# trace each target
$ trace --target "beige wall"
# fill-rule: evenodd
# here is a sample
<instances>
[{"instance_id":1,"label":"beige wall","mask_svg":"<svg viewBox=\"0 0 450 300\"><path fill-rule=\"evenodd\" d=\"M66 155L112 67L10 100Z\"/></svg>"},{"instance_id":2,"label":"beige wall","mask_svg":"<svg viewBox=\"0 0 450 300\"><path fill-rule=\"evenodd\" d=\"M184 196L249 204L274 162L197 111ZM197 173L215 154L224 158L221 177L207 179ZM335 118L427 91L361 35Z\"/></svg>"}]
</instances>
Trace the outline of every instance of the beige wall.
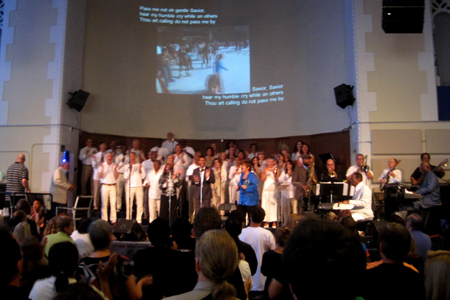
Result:
<instances>
[{"instance_id":1,"label":"beige wall","mask_svg":"<svg viewBox=\"0 0 450 300\"><path fill-rule=\"evenodd\" d=\"M77 124L78 116L65 105L68 98L67 92L80 88L81 77L82 44L77 47L76 43L83 42L84 25L82 21L84 13L83 1L65 0L44 0L40 1L26 0L5 1L0 64L0 141L0 170L4 172L15 160L19 153L24 153L27 160L25 164L29 168L30 180L30 187L33 192L48 192L52 175L57 166L62 155L61 146L76 153L78 145L78 131L73 129ZM67 18L68 10L73 18Z\"/></svg>"}]
</instances>

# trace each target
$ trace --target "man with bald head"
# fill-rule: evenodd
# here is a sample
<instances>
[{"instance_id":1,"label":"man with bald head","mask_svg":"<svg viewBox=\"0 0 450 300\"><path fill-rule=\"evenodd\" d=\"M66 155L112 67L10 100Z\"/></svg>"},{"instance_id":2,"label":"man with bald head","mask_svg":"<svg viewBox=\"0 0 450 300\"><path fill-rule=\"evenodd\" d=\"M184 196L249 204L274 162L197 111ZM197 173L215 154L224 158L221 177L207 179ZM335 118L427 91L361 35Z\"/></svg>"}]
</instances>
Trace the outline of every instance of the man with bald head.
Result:
<instances>
[{"instance_id":1,"label":"man with bald head","mask_svg":"<svg viewBox=\"0 0 450 300\"><path fill-rule=\"evenodd\" d=\"M441 204L440 193L440 188L437 176L431 171L431 165L427 162L422 162L420 166L420 170L424 175L423 180L422 180L416 193L422 195L423 199L419 201L413 203L415 209L427 209Z\"/></svg>"},{"instance_id":2,"label":"man with bald head","mask_svg":"<svg viewBox=\"0 0 450 300\"><path fill-rule=\"evenodd\" d=\"M24 165L26 159L24 154L19 154L17 158L15 163L10 166L7 171L7 177L6 192L19 193L30 193L30 190L28 182L29 179L28 170ZM11 201L9 196L7 193L6 197L6 201Z\"/></svg>"}]
</instances>

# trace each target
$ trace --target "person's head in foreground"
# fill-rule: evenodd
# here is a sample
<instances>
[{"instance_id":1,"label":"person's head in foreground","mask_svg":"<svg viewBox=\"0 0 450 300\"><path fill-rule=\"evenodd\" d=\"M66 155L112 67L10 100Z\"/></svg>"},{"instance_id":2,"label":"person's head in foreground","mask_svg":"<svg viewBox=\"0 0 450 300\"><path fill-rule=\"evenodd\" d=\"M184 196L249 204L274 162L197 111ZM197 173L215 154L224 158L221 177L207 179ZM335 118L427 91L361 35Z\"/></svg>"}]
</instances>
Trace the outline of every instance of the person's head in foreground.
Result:
<instances>
[{"instance_id":1,"label":"person's head in foreground","mask_svg":"<svg viewBox=\"0 0 450 300\"><path fill-rule=\"evenodd\" d=\"M229 234L223 230L209 230L203 234L197 243L195 252L196 258L196 269L199 281L212 281L215 283L215 287L212 292L212 299L228 299L236 296L236 291L234 287L224 279L230 276L236 270L239 261L238 252L236 244Z\"/></svg>"},{"instance_id":2,"label":"person's head in foreground","mask_svg":"<svg viewBox=\"0 0 450 300\"><path fill-rule=\"evenodd\" d=\"M323 220L306 219L299 222L291 234L285 246L282 258L287 274L292 293L295 299L354 299L361 294L360 290L363 274L366 267L365 254L361 244L348 229L335 222Z\"/></svg>"}]
</instances>

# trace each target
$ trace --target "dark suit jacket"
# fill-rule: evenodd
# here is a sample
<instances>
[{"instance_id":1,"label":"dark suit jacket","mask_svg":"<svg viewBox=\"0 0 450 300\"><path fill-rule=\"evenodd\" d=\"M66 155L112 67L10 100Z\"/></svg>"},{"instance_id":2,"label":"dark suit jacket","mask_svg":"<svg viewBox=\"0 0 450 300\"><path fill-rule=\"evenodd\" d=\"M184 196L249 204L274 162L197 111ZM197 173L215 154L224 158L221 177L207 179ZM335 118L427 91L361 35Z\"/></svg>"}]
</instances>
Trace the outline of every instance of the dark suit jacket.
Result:
<instances>
[{"instance_id":1,"label":"dark suit jacket","mask_svg":"<svg viewBox=\"0 0 450 300\"><path fill-rule=\"evenodd\" d=\"M212 194L211 183L215 183L215 179L213 170L210 168L205 167L205 173L208 168L210 170L210 174L209 179L205 178L204 177L203 186L203 192L202 199L210 199L212 198ZM195 185L195 189L194 194L195 199L200 199L200 182L196 183L194 179L195 175L201 178L200 173L200 167L193 171L193 175L191 178L191 183Z\"/></svg>"},{"instance_id":2,"label":"dark suit jacket","mask_svg":"<svg viewBox=\"0 0 450 300\"><path fill-rule=\"evenodd\" d=\"M303 190L303 186L306 185L308 180L307 175L307 170L302 166L300 167L296 167L294 170L293 175L292 182L302 182L297 187L295 191L295 196L294 194L295 199L298 199L305 194L305 191Z\"/></svg>"}]
</instances>

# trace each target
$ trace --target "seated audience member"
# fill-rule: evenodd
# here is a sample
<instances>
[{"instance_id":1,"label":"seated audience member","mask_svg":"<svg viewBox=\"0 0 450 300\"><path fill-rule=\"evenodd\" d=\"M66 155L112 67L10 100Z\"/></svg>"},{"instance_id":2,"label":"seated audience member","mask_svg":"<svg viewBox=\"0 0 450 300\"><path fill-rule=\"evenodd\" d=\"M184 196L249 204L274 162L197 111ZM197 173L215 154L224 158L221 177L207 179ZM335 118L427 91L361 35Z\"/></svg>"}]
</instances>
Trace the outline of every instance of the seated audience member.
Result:
<instances>
[{"instance_id":1,"label":"seated audience member","mask_svg":"<svg viewBox=\"0 0 450 300\"><path fill-rule=\"evenodd\" d=\"M264 291L264 286L266 278L265 276L261 274L261 268L262 260L264 252L275 248L275 241L272 233L268 230L261 227L261 223L262 223L265 217L265 212L263 208L257 206L252 210L251 215L252 220L250 226L242 230L242 232L240 236L240 240L247 243L251 245L254 250L258 260L258 265L257 270L255 274L252 278L253 284L252 292L256 292L261 293Z\"/></svg>"},{"instance_id":2,"label":"seated audience member","mask_svg":"<svg viewBox=\"0 0 450 300\"><path fill-rule=\"evenodd\" d=\"M44 255L43 247L35 236L31 236L24 239L24 240L21 244L21 248L23 256L23 266L21 280L21 288L25 291L28 296L36 280L48 277L51 275L49 271L48 262Z\"/></svg>"},{"instance_id":3,"label":"seated audience member","mask_svg":"<svg viewBox=\"0 0 450 300\"><path fill-rule=\"evenodd\" d=\"M33 202L33 212L30 218L30 220L34 222L38 232L42 237L44 231L46 218L46 212L44 206L44 205L41 199L35 199Z\"/></svg>"},{"instance_id":4,"label":"seated audience member","mask_svg":"<svg viewBox=\"0 0 450 300\"><path fill-rule=\"evenodd\" d=\"M421 231L424 227L424 223L422 218L418 213L413 213L407 217L406 224L407 229L410 231L412 236L413 236L416 247L417 252L419 256L426 260L428 251L430 251L432 246L431 239L429 236Z\"/></svg>"},{"instance_id":5,"label":"seated audience member","mask_svg":"<svg viewBox=\"0 0 450 300\"><path fill-rule=\"evenodd\" d=\"M26 199L21 199L16 203L15 210L16 211L21 210L25 212L26 216L30 215L31 213L31 207L29 203ZM31 234L40 240L41 240L41 238L39 234L35 223L31 220L27 218L26 220L27 222L30 226ZM8 224L10 227L11 228L17 224L12 225L12 224L8 222Z\"/></svg>"},{"instance_id":6,"label":"seated audience member","mask_svg":"<svg viewBox=\"0 0 450 300\"><path fill-rule=\"evenodd\" d=\"M54 298L58 292L65 290L69 284L76 283L75 274L78 267L78 252L76 246L70 242L60 242L52 246L49 252L48 259L48 263L51 275L50 277L36 281L30 293L29 298L32 300L50 300Z\"/></svg>"},{"instance_id":7,"label":"seated audience member","mask_svg":"<svg viewBox=\"0 0 450 300\"><path fill-rule=\"evenodd\" d=\"M49 236L47 235L53 234L58 232L57 225L57 221L60 215L61 216L66 216L65 212L64 214L60 214L59 216L56 216L50 219L46 226L44 230L44 236Z\"/></svg>"},{"instance_id":8,"label":"seated audience member","mask_svg":"<svg viewBox=\"0 0 450 300\"><path fill-rule=\"evenodd\" d=\"M46 236L47 240L44 250L45 255L48 257L50 248L55 244L58 243L67 241L73 243L74 243L70 236L73 232L74 228L73 219L67 216L63 215L57 218L57 228L58 232L50 235Z\"/></svg>"},{"instance_id":9,"label":"seated audience member","mask_svg":"<svg viewBox=\"0 0 450 300\"><path fill-rule=\"evenodd\" d=\"M0 287L2 299L13 299L17 300L28 299L28 295L20 287L20 280L22 269L22 256L19 245L12 235L9 231L7 225L0 225L0 255L3 259L0 274Z\"/></svg>"},{"instance_id":10,"label":"seated audience member","mask_svg":"<svg viewBox=\"0 0 450 300\"><path fill-rule=\"evenodd\" d=\"M172 286L171 290L173 296L190 291L194 288L197 281L197 274L195 264L195 254L192 252L183 252L177 251L177 255L173 256L169 266L173 271L172 282L178 283ZM198 243L199 238L207 231L221 228L221 219L217 210L212 207L202 207L194 218L193 229L194 235ZM225 279L236 288L238 299L247 299L247 293L246 293L239 268L236 268L230 277ZM192 280L194 281L192 285Z\"/></svg>"},{"instance_id":11,"label":"seated audience member","mask_svg":"<svg viewBox=\"0 0 450 300\"><path fill-rule=\"evenodd\" d=\"M261 268L261 273L267 277L264 290L264 299L293 299L289 286L289 284L286 280L286 275L282 263L281 258L283 251L285 245L290 233L289 229L285 227L281 227L276 230L275 234L276 248L273 250L266 251L263 256Z\"/></svg>"},{"instance_id":12,"label":"seated audience member","mask_svg":"<svg viewBox=\"0 0 450 300\"><path fill-rule=\"evenodd\" d=\"M191 235L192 230L192 226L186 218L179 218L176 219L172 228L172 240L171 247L175 250L182 250L195 251L195 239Z\"/></svg>"},{"instance_id":13,"label":"seated audience member","mask_svg":"<svg viewBox=\"0 0 450 300\"><path fill-rule=\"evenodd\" d=\"M287 219L285 223L285 225L292 233L292 231L297 225L301 219L302 218L302 214L296 213L292 213Z\"/></svg>"},{"instance_id":14,"label":"seated audience member","mask_svg":"<svg viewBox=\"0 0 450 300\"><path fill-rule=\"evenodd\" d=\"M174 283L171 279L171 273L176 271L167 267L171 260L172 251L169 247L170 229L167 221L159 218L150 223L147 229L147 234L151 244L151 246L145 249L138 250L134 256L134 274L139 279L149 275L153 277L153 284L144 288L143 289L143 299L160 299L169 294L169 291L174 284Z\"/></svg>"},{"instance_id":15,"label":"seated audience member","mask_svg":"<svg viewBox=\"0 0 450 300\"><path fill-rule=\"evenodd\" d=\"M88 228L92 221L92 220L86 217L81 219L80 223L77 230L72 233L71 236L72 239L75 243L77 247L80 258L83 258L90 255L93 251L94 253L94 248L90 239L88 232Z\"/></svg>"},{"instance_id":16,"label":"seated audience member","mask_svg":"<svg viewBox=\"0 0 450 300\"><path fill-rule=\"evenodd\" d=\"M241 218L232 212L231 212L225 223L225 229L235 241L238 248L238 251L244 255L245 259L248 262L251 272L252 277L256 272L258 264L257 258L255 252L252 247L252 246L240 240L239 237L242 231L242 218ZM242 215L236 210L239 214L242 217Z\"/></svg>"},{"instance_id":17,"label":"seated audience member","mask_svg":"<svg viewBox=\"0 0 450 300\"><path fill-rule=\"evenodd\" d=\"M116 255L111 252L111 245L114 238L112 231L112 226L106 221L101 219L90 224L88 231L91 241L94 247L94 252L80 261L78 272L80 279L86 283L92 283L95 285L100 274L99 262L106 263ZM109 276L109 285L113 294L113 299L142 299L142 286L152 284L152 277L144 277L137 283L134 275L131 275L131 271L129 265L129 261L121 256L117 256L117 264ZM95 287L100 289L100 286Z\"/></svg>"},{"instance_id":18,"label":"seated audience member","mask_svg":"<svg viewBox=\"0 0 450 300\"><path fill-rule=\"evenodd\" d=\"M441 251L430 251L428 254L428 258L425 264L425 281L426 299L431 300L450 299L450 286L448 280L450 276L450 251L439 250Z\"/></svg>"},{"instance_id":19,"label":"seated audience member","mask_svg":"<svg viewBox=\"0 0 450 300\"><path fill-rule=\"evenodd\" d=\"M238 266L238 253L236 244L227 232L220 230L209 230L202 235L198 241L195 252L195 266L198 276L198 281L193 291L180 295L167 298L165 299L203 299L207 297L211 299L232 299L236 297L236 289L225 279L231 276Z\"/></svg>"},{"instance_id":20,"label":"seated audience member","mask_svg":"<svg viewBox=\"0 0 450 300\"><path fill-rule=\"evenodd\" d=\"M423 279L420 274L403 265L404 262L410 250L411 240L411 235L405 226L395 223L389 223L380 229L379 234L380 244L379 248L383 263L378 266L367 271L365 277L366 290L363 297L365 300L378 299L424 299L424 288Z\"/></svg>"},{"instance_id":21,"label":"seated audience member","mask_svg":"<svg viewBox=\"0 0 450 300\"><path fill-rule=\"evenodd\" d=\"M14 226L13 233L13 234L20 244L21 243L22 243L24 239L32 235L31 234L30 224L27 223L27 216L25 212L21 210L18 210L13 213L13 219L15 219L15 222L19 222Z\"/></svg>"},{"instance_id":22,"label":"seated audience member","mask_svg":"<svg viewBox=\"0 0 450 300\"><path fill-rule=\"evenodd\" d=\"M354 299L362 294L361 287L365 270L365 255L360 242L354 237L352 233L336 222L322 220L306 219L301 221L291 234L284 248L282 258L292 292L296 299Z\"/></svg>"}]
</instances>

